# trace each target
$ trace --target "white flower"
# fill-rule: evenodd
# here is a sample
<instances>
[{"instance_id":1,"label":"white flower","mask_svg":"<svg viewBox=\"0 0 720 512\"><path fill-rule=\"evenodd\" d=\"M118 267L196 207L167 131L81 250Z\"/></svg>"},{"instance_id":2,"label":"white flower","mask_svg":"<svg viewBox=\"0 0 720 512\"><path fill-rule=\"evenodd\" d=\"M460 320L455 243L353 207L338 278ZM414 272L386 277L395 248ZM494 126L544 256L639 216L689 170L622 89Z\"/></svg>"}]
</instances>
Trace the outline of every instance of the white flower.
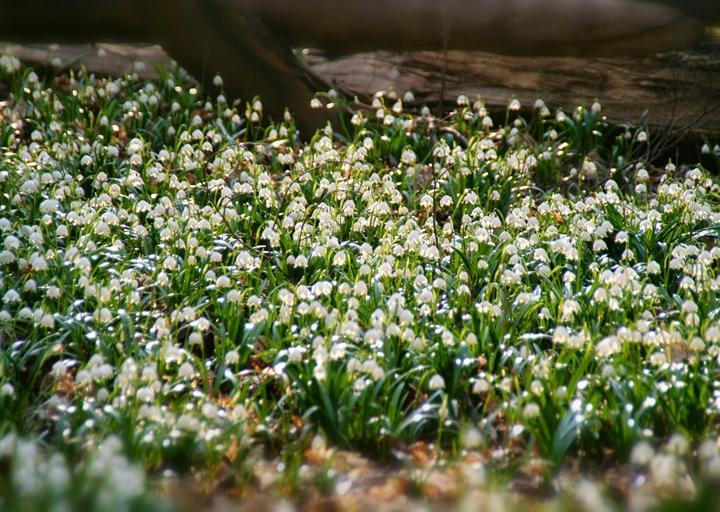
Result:
<instances>
[{"instance_id":1,"label":"white flower","mask_svg":"<svg viewBox=\"0 0 720 512\"><path fill-rule=\"evenodd\" d=\"M96 311L94 317L97 322L105 324L108 323L112 320L113 316L111 311L107 308L101 308Z\"/></svg>"},{"instance_id":2,"label":"white flower","mask_svg":"<svg viewBox=\"0 0 720 512\"><path fill-rule=\"evenodd\" d=\"M47 199L40 203L39 210L44 214L48 214L56 212L59 208L59 201L52 199Z\"/></svg>"},{"instance_id":3,"label":"white flower","mask_svg":"<svg viewBox=\"0 0 720 512\"><path fill-rule=\"evenodd\" d=\"M14 262L16 258L15 259L15 255L10 251L8 250L4 250L0 252L0 264L9 264Z\"/></svg>"},{"instance_id":4,"label":"white flower","mask_svg":"<svg viewBox=\"0 0 720 512\"><path fill-rule=\"evenodd\" d=\"M430 288L425 288L417 295L416 299L419 304L432 304L435 300L435 296Z\"/></svg>"},{"instance_id":5,"label":"white flower","mask_svg":"<svg viewBox=\"0 0 720 512\"><path fill-rule=\"evenodd\" d=\"M648 262L647 266L647 270L648 274L659 274L661 270L661 269L660 265L656 262L652 260Z\"/></svg>"},{"instance_id":6,"label":"white flower","mask_svg":"<svg viewBox=\"0 0 720 512\"><path fill-rule=\"evenodd\" d=\"M596 347L596 351L599 356L604 358L609 356L620 351L621 347L619 339L615 336L610 336L605 338L598 343Z\"/></svg>"},{"instance_id":7,"label":"white flower","mask_svg":"<svg viewBox=\"0 0 720 512\"><path fill-rule=\"evenodd\" d=\"M163 286L167 285L169 281L169 276L163 271L161 271L157 276L156 281L158 285Z\"/></svg>"},{"instance_id":8,"label":"white flower","mask_svg":"<svg viewBox=\"0 0 720 512\"><path fill-rule=\"evenodd\" d=\"M531 402L526 405L523 410L523 415L527 418L534 418L539 416L540 412L540 407L535 403Z\"/></svg>"},{"instance_id":9,"label":"white flower","mask_svg":"<svg viewBox=\"0 0 720 512\"><path fill-rule=\"evenodd\" d=\"M347 260L346 252L340 251L334 255L333 260L333 265L336 266L341 266L345 264Z\"/></svg>"},{"instance_id":10,"label":"white flower","mask_svg":"<svg viewBox=\"0 0 720 512\"><path fill-rule=\"evenodd\" d=\"M562 313L561 317L564 322L568 322L572 320L576 313L580 312L580 305L577 301L571 300L566 300L562 306Z\"/></svg>"},{"instance_id":11,"label":"white flower","mask_svg":"<svg viewBox=\"0 0 720 512\"><path fill-rule=\"evenodd\" d=\"M11 304L16 303L20 301L20 295L16 290L12 289L10 289L4 294L3 298L3 302L7 304Z\"/></svg>"},{"instance_id":12,"label":"white flower","mask_svg":"<svg viewBox=\"0 0 720 512\"><path fill-rule=\"evenodd\" d=\"M75 362L71 360L60 360L55 362L52 367L50 371L50 375L55 379L59 379L67 374L68 370Z\"/></svg>"},{"instance_id":13,"label":"white flower","mask_svg":"<svg viewBox=\"0 0 720 512\"><path fill-rule=\"evenodd\" d=\"M326 380L327 376L327 370L324 364L320 364L316 365L313 371L313 375L316 380L321 382Z\"/></svg>"},{"instance_id":14,"label":"white flower","mask_svg":"<svg viewBox=\"0 0 720 512\"><path fill-rule=\"evenodd\" d=\"M406 165L411 166L415 165L417 158L415 152L411 149L407 148L403 150L401 157L401 162Z\"/></svg>"},{"instance_id":15,"label":"white flower","mask_svg":"<svg viewBox=\"0 0 720 512\"><path fill-rule=\"evenodd\" d=\"M483 438L481 433L478 429L474 428L469 428L464 432L463 437L463 446L467 449L473 449L479 447L482 442Z\"/></svg>"},{"instance_id":16,"label":"white flower","mask_svg":"<svg viewBox=\"0 0 720 512\"><path fill-rule=\"evenodd\" d=\"M195 375L195 371L192 365L188 362L183 362L178 369L178 376L183 379L187 379L191 378Z\"/></svg>"},{"instance_id":17,"label":"white flower","mask_svg":"<svg viewBox=\"0 0 720 512\"><path fill-rule=\"evenodd\" d=\"M240 358L239 354L237 350L232 350L228 352L227 353L225 357L225 364L232 365L230 364L235 364L239 362Z\"/></svg>"},{"instance_id":18,"label":"white flower","mask_svg":"<svg viewBox=\"0 0 720 512\"><path fill-rule=\"evenodd\" d=\"M177 269L178 264L177 259L173 256L169 256L164 260L163 265L163 267L168 270L173 270Z\"/></svg>"},{"instance_id":19,"label":"white flower","mask_svg":"<svg viewBox=\"0 0 720 512\"><path fill-rule=\"evenodd\" d=\"M41 318L39 324L41 327L45 328L50 329L54 328L55 324L55 320L52 314L44 314Z\"/></svg>"},{"instance_id":20,"label":"white flower","mask_svg":"<svg viewBox=\"0 0 720 512\"><path fill-rule=\"evenodd\" d=\"M445 388L445 382L442 376L436 374L430 379L429 384L429 388L431 391L443 389Z\"/></svg>"},{"instance_id":21,"label":"white flower","mask_svg":"<svg viewBox=\"0 0 720 512\"><path fill-rule=\"evenodd\" d=\"M47 263L45 259L40 256L36 256L32 261L32 266L34 270L39 272L47 270L49 268Z\"/></svg>"},{"instance_id":22,"label":"white flower","mask_svg":"<svg viewBox=\"0 0 720 512\"><path fill-rule=\"evenodd\" d=\"M16 237L12 235L8 235L5 239L4 241L4 245L6 249L10 251L14 251L20 248L21 244L20 240Z\"/></svg>"},{"instance_id":23,"label":"white flower","mask_svg":"<svg viewBox=\"0 0 720 512\"><path fill-rule=\"evenodd\" d=\"M105 236L110 234L111 232L110 226L105 222L101 220L96 224L95 229L95 233L101 236Z\"/></svg>"},{"instance_id":24,"label":"white flower","mask_svg":"<svg viewBox=\"0 0 720 512\"><path fill-rule=\"evenodd\" d=\"M0 388L0 396L10 396L10 397L14 396L15 392L14 386L10 383L9 382L4 384Z\"/></svg>"}]
</instances>

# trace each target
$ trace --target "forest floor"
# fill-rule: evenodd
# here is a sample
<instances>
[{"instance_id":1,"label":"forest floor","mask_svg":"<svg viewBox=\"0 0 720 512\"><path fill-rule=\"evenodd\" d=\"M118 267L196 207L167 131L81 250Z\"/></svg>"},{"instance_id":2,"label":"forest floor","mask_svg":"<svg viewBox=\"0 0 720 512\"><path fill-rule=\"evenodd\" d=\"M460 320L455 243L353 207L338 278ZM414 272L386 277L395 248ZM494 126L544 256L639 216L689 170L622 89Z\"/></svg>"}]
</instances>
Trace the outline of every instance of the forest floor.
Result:
<instances>
[{"instance_id":1,"label":"forest floor","mask_svg":"<svg viewBox=\"0 0 720 512\"><path fill-rule=\"evenodd\" d=\"M694 162L659 162L656 134L646 127L606 122L600 103L565 112L551 110L540 100L530 107L511 100L503 119L490 117L481 99L458 96L454 110L439 118L428 109L407 108L413 93L388 91L376 95L369 110L350 111L347 101L332 91L318 95L315 107L343 111L337 123L310 136L298 134L292 116L269 121L258 98L243 102L207 95L172 72L153 80L39 72L7 56L0 58L0 510L294 510L428 509L631 510L715 509L720 475L720 213L719 146L709 139Z\"/></svg>"}]
</instances>

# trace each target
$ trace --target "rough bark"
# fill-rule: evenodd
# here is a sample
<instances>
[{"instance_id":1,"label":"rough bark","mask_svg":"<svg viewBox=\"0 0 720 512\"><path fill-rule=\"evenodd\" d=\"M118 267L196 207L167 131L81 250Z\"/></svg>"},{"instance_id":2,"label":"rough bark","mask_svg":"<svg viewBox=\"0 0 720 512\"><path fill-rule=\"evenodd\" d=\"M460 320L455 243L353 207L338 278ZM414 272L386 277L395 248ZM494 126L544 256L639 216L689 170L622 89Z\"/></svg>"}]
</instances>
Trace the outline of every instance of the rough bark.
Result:
<instances>
[{"instance_id":1,"label":"rough bark","mask_svg":"<svg viewBox=\"0 0 720 512\"><path fill-rule=\"evenodd\" d=\"M418 101L431 104L452 103L459 94L482 97L490 109L504 110L510 98L516 97L529 108L537 98L542 98L549 106L571 109L580 104L588 105L597 100L601 102L608 117L616 121L639 121L647 112L646 122L656 126L688 127L696 132L711 131L720 133L720 48L709 43L701 52L678 53L642 58L509 57L479 52L410 52L398 54L383 52L366 53L343 57L329 57L319 53L310 53L306 60L315 73L346 90L362 95L391 88L399 92L411 90Z\"/></svg>"},{"instance_id":2,"label":"rough bark","mask_svg":"<svg viewBox=\"0 0 720 512\"><path fill-rule=\"evenodd\" d=\"M0 53L5 53L16 56L26 64L34 66L51 66L73 68L78 69L83 67L93 73L102 75L121 76L127 73L136 73L139 77L147 79L156 79L160 76L156 71L157 66L168 68L174 65L173 61L161 47L155 46L103 43L97 44L0 44Z\"/></svg>"}]
</instances>

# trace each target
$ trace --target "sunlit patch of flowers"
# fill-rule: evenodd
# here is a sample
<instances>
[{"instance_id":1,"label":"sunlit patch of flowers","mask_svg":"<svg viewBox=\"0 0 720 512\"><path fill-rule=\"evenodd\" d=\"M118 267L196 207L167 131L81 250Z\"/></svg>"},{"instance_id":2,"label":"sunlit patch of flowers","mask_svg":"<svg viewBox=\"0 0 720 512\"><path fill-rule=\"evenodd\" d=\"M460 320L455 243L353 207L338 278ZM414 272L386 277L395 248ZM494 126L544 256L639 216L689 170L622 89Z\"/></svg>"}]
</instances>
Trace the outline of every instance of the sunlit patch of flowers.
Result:
<instances>
[{"instance_id":1,"label":"sunlit patch of flowers","mask_svg":"<svg viewBox=\"0 0 720 512\"><path fill-rule=\"evenodd\" d=\"M370 107L302 142L291 116L264 125L261 101L229 104L224 97L207 98L175 76L152 84L132 78L101 79L82 73L54 82L1 60L3 77L15 85L0 113L0 424L5 431L28 426L55 446L100 453L108 446L150 471L216 466L258 449L301 443L319 431L334 445L387 457L418 441L431 441L451 455L471 428L473 449L487 449L486 464L499 466L538 456L555 469L568 457L611 457L619 464L638 464L659 480L678 469L648 452L681 432L686 444L717 437L720 412L720 269L718 181L701 168L668 166L660 170L637 158L639 146L653 141L646 131L607 125L597 107L552 115L542 102L525 121L518 101L511 102L505 126L494 125L481 101L463 97L447 120L407 109L393 91L376 95ZM700 446L714 476L720 460L707 442Z\"/></svg>"}]
</instances>

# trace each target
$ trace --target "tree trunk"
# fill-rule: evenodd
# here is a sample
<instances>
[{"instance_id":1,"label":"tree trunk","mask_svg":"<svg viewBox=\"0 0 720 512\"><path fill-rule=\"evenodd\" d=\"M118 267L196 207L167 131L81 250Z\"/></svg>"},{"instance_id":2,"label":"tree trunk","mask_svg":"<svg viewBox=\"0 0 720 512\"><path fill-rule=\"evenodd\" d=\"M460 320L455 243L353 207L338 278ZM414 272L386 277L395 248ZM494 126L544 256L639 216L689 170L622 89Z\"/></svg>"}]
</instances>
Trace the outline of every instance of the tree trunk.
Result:
<instances>
[{"instance_id":1,"label":"tree trunk","mask_svg":"<svg viewBox=\"0 0 720 512\"><path fill-rule=\"evenodd\" d=\"M163 0L0 0L0 40L31 42L167 41L203 44L203 33L222 22L237 18L240 14L263 24L289 47L318 47L337 53L351 53L370 50L436 50L443 49L476 50L513 55L581 55L585 56L640 55L690 47L701 37L705 24L720 19L720 6L716 0L347 0L340 3L334 0L194 0L195 18L182 18L181 13L187 11L187 1ZM237 33L243 29L241 24L231 30Z\"/></svg>"},{"instance_id":2,"label":"tree trunk","mask_svg":"<svg viewBox=\"0 0 720 512\"><path fill-rule=\"evenodd\" d=\"M323 126L331 117L329 112L309 109L309 104L315 93L327 87L318 77L310 73L303 64L296 59L290 48L278 40L254 14L240 7L237 2L228 2L224 0L173 0L172 9L167 9L165 3L150 3L146 9L148 26L164 49L190 71L197 80L211 89L214 75L221 74L227 90L248 101L255 95L261 95L265 111L275 119L281 119L286 108L295 113L303 113L295 119L299 126L307 131ZM135 0L139 7L145 0Z\"/></svg>"},{"instance_id":3,"label":"tree trunk","mask_svg":"<svg viewBox=\"0 0 720 512\"><path fill-rule=\"evenodd\" d=\"M279 35L296 47L322 48L337 54L377 50L397 51L454 49L484 51L508 55L554 55L585 56L642 55L692 47L703 34L704 22L686 15L680 7L685 0L668 0L674 6L640 0L361 0L338 2L334 0L239 0ZM707 6L705 14L720 14L720 6Z\"/></svg>"}]
</instances>

